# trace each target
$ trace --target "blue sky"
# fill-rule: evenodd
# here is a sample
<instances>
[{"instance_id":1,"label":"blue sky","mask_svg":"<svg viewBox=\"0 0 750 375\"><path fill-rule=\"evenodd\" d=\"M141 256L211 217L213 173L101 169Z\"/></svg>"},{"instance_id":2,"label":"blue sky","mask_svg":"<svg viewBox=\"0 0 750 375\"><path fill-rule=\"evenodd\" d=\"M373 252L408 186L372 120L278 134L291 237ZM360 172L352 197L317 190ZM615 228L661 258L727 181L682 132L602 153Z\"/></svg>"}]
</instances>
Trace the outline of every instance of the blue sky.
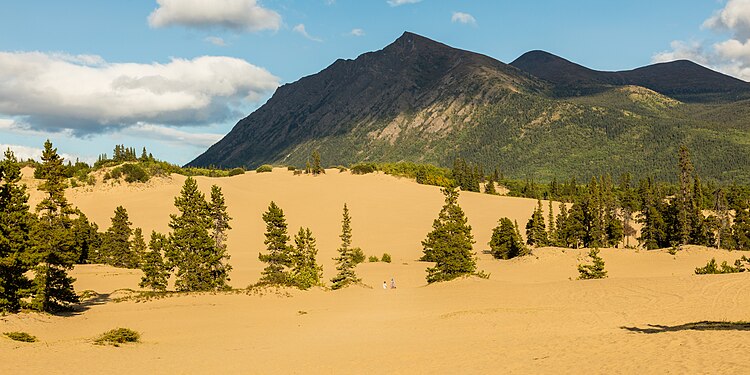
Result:
<instances>
[{"instance_id":1,"label":"blue sky","mask_svg":"<svg viewBox=\"0 0 750 375\"><path fill-rule=\"evenodd\" d=\"M684 57L746 80L750 79L750 0L674 0L613 2L589 0L544 1L374 0L237 0L19 1L1 0L0 5L0 147L11 146L21 156L32 155L48 137L64 154L90 161L120 143L139 148L145 145L155 156L180 164L190 161L228 131L238 121L267 100L277 86L317 72L339 58L353 58L365 52L381 49L408 30L459 48L476 51L508 63L528 50L543 49L595 69L621 70Z\"/></svg>"}]
</instances>

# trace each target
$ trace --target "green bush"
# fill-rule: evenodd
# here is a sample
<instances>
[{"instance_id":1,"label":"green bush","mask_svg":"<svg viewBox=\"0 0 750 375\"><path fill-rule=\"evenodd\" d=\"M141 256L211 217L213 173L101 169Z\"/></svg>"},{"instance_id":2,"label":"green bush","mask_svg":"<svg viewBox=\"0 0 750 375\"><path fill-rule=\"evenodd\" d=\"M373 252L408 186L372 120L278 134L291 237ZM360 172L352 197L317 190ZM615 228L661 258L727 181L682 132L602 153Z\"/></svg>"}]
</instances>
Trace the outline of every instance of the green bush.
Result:
<instances>
[{"instance_id":1,"label":"green bush","mask_svg":"<svg viewBox=\"0 0 750 375\"><path fill-rule=\"evenodd\" d=\"M379 262L379 260L377 256L369 256L368 258L368 262Z\"/></svg>"},{"instance_id":2,"label":"green bush","mask_svg":"<svg viewBox=\"0 0 750 375\"><path fill-rule=\"evenodd\" d=\"M381 258L382 262L391 263L392 259L391 260L391 255L387 253L384 253Z\"/></svg>"},{"instance_id":3,"label":"green bush","mask_svg":"<svg viewBox=\"0 0 750 375\"><path fill-rule=\"evenodd\" d=\"M256 169L256 173L261 173L272 172L273 168L271 165L265 164L260 166Z\"/></svg>"},{"instance_id":4,"label":"green bush","mask_svg":"<svg viewBox=\"0 0 750 375\"><path fill-rule=\"evenodd\" d=\"M604 266L605 264L603 260L599 255L599 249L591 249L588 255L592 260L592 264L582 264L578 265L579 279L583 280L588 279L601 279L607 277L607 271L604 270Z\"/></svg>"},{"instance_id":5,"label":"green bush","mask_svg":"<svg viewBox=\"0 0 750 375\"><path fill-rule=\"evenodd\" d=\"M290 171L296 171L296 167L294 166L287 166L287 170Z\"/></svg>"},{"instance_id":6,"label":"green bush","mask_svg":"<svg viewBox=\"0 0 750 375\"><path fill-rule=\"evenodd\" d=\"M123 165L120 167L127 183L139 182L143 183L148 181L150 177L146 170L139 165L133 163L129 163Z\"/></svg>"},{"instance_id":7,"label":"green bush","mask_svg":"<svg viewBox=\"0 0 750 375\"><path fill-rule=\"evenodd\" d=\"M358 247L352 249L352 260L353 260L355 264L363 263L364 262L366 258L364 253L362 249Z\"/></svg>"},{"instance_id":8,"label":"green bush","mask_svg":"<svg viewBox=\"0 0 750 375\"><path fill-rule=\"evenodd\" d=\"M140 334L137 332L127 328L117 328L104 333L94 340L95 343L101 345L109 344L117 347L121 344L135 342L140 342Z\"/></svg>"},{"instance_id":9,"label":"green bush","mask_svg":"<svg viewBox=\"0 0 750 375\"><path fill-rule=\"evenodd\" d=\"M745 272L747 269L745 265L746 263L750 262L750 260L745 255L741 258L736 260L733 266L729 265L725 260L719 266L714 257L703 267L699 267L695 269L695 274L721 274L736 273Z\"/></svg>"},{"instance_id":10,"label":"green bush","mask_svg":"<svg viewBox=\"0 0 750 375\"><path fill-rule=\"evenodd\" d=\"M11 339L15 341L24 342L36 342L37 338L25 332L5 332L4 335Z\"/></svg>"},{"instance_id":11,"label":"green bush","mask_svg":"<svg viewBox=\"0 0 750 375\"><path fill-rule=\"evenodd\" d=\"M228 176L230 177L238 175L241 175L245 173L245 169L243 168L233 168L228 172Z\"/></svg>"},{"instance_id":12,"label":"green bush","mask_svg":"<svg viewBox=\"0 0 750 375\"><path fill-rule=\"evenodd\" d=\"M372 163L359 163L351 166L351 172L354 174L359 174L357 175L372 173L378 170L376 164Z\"/></svg>"},{"instance_id":13,"label":"green bush","mask_svg":"<svg viewBox=\"0 0 750 375\"><path fill-rule=\"evenodd\" d=\"M339 170L339 173L347 171L348 169L347 167L340 165L335 167L335 168Z\"/></svg>"}]
</instances>

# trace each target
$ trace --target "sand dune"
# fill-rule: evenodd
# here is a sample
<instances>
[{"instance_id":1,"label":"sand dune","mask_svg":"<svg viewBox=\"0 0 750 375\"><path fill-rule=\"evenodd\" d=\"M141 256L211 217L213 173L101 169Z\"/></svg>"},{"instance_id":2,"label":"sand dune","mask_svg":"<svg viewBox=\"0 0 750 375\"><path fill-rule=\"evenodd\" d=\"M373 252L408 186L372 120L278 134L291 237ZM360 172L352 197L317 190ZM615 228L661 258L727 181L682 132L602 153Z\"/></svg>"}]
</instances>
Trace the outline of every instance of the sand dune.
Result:
<instances>
[{"instance_id":1,"label":"sand dune","mask_svg":"<svg viewBox=\"0 0 750 375\"><path fill-rule=\"evenodd\" d=\"M742 253L690 247L674 256L662 251L602 249L610 279L578 282L576 268L586 254L584 250L537 248L532 256L502 262L482 253L499 218L504 215L524 225L536 204L535 200L462 193L460 201L473 227L480 268L492 274L489 280L473 278L427 286L424 279L425 264L415 261L421 254L421 243L443 203L438 188L379 174L356 176L332 170L320 177L296 176L279 168L272 173L245 175L219 179L197 178L201 189L207 193L212 183L222 186L233 220L229 241L233 287L241 288L258 280L262 266L256 255L264 249L262 213L272 199L284 209L292 232L301 226L309 226L316 237L326 280L333 276L333 257L339 241L341 209L345 201L351 210L354 243L370 255L392 254L394 263L364 263L357 271L372 288L354 287L339 291L287 291L288 295L230 293L185 295L149 301L114 301L136 287L140 272L97 265L78 266L74 272L77 291L92 290L100 294L83 312L67 316L20 314L0 318L0 331L23 330L38 336L41 342L27 345L0 338L0 373L372 373L750 373L744 354L750 349L750 332L724 325L715 330L697 330L683 324L702 321L747 320L750 313L750 278L747 274L695 276L692 270L709 259L734 260ZM173 200L185 177L175 176L141 186L115 185L73 189L68 197L104 229L118 204L127 208L133 223L145 231L166 231ZM92 345L91 338L118 325L141 331L144 343L116 348ZM394 276L399 288L385 291L379 285Z\"/></svg>"}]
</instances>

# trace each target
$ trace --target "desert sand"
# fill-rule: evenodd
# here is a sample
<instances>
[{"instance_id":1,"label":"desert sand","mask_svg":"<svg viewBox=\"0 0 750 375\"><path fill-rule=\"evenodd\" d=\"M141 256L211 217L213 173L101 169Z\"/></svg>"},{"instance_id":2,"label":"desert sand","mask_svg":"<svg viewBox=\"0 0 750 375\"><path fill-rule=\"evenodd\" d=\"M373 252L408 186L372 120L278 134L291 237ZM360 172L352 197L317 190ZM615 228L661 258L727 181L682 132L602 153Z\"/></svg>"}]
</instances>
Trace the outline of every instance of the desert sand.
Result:
<instances>
[{"instance_id":1,"label":"desert sand","mask_svg":"<svg viewBox=\"0 0 750 375\"><path fill-rule=\"evenodd\" d=\"M536 248L531 256L502 262L482 253L499 218L506 216L524 226L537 201L464 192L459 201L472 225L479 268L491 274L490 279L469 278L428 286L424 280L426 264L415 260L421 255L421 243L444 201L439 188L380 174L357 176L329 169L324 177L298 176L280 168L271 173L250 173L229 178L196 178L204 193L215 183L223 189L233 221L229 241L232 287L243 288L258 280L263 265L256 258L263 249L264 223L260 217L272 199L284 210L292 235L301 226L310 227L316 238L325 280L335 275L333 258L339 243L342 204L348 203L352 217L353 243L369 255L392 254L393 263L361 263L356 271L371 288L353 287L342 290L281 291L262 294L244 293L189 294L145 301L132 299L117 302L137 287L141 272L98 265L78 265L73 272L77 292L95 291L99 297L87 300L82 311L62 316L28 313L0 317L0 332L25 331L40 338L38 343L19 343L0 336L0 374L33 373L130 374L139 373L228 373L259 374L282 373L391 374L454 373L677 373L750 373L746 355L750 350L750 332L726 325L703 331L690 322L750 320L750 274L696 276L693 269L715 256L719 261L739 258L743 253L689 247L673 256L662 250L602 249L609 279L577 281L576 265L582 262L587 250ZM174 176L136 185L102 183L69 190L67 197L105 230L117 204L126 208L135 227L165 232L184 177ZM117 347L93 345L92 338L115 327L129 327L142 333L142 343ZM381 283L394 277L399 288L382 290ZM40 197L32 192L32 202Z\"/></svg>"}]
</instances>

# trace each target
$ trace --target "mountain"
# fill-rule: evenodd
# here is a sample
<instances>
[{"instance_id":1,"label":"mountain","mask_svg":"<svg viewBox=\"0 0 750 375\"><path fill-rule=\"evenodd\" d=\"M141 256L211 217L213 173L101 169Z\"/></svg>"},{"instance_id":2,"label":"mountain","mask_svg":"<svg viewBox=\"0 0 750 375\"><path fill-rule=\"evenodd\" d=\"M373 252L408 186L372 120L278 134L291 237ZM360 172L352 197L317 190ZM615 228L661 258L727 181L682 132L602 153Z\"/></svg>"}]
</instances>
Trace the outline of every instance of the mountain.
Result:
<instances>
[{"instance_id":1,"label":"mountain","mask_svg":"<svg viewBox=\"0 0 750 375\"><path fill-rule=\"evenodd\" d=\"M584 95L603 91L614 86L634 85L641 86L685 102L707 102L719 100L733 101L750 97L750 83L738 79L709 69L688 60L681 60L655 64L627 71L605 72L590 69L544 51L531 51L522 55L510 64L530 74L549 82L555 87L555 91L562 96Z\"/></svg>"},{"instance_id":2,"label":"mountain","mask_svg":"<svg viewBox=\"0 0 750 375\"><path fill-rule=\"evenodd\" d=\"M457 155L489 169L497 167L507 176L545 181L554 178L585 178L602 173L674 176L677 149L682 143L693 149L696 168L703 176L720 181L750 181L750 125L742 99L749 84L685 61L657 64L625 72L598 72L542 51L529 52L508 65L484 55L457 49L409 32L381 50L364 54L353 60L338 60L321 72L280 87L266 104L237 123L227 135L188 165L254 168L263 163L303 166L314 149L320 152L325 165L344 165L365 161L413 161L449 166Z\"/></svg>"}]
</instances>

